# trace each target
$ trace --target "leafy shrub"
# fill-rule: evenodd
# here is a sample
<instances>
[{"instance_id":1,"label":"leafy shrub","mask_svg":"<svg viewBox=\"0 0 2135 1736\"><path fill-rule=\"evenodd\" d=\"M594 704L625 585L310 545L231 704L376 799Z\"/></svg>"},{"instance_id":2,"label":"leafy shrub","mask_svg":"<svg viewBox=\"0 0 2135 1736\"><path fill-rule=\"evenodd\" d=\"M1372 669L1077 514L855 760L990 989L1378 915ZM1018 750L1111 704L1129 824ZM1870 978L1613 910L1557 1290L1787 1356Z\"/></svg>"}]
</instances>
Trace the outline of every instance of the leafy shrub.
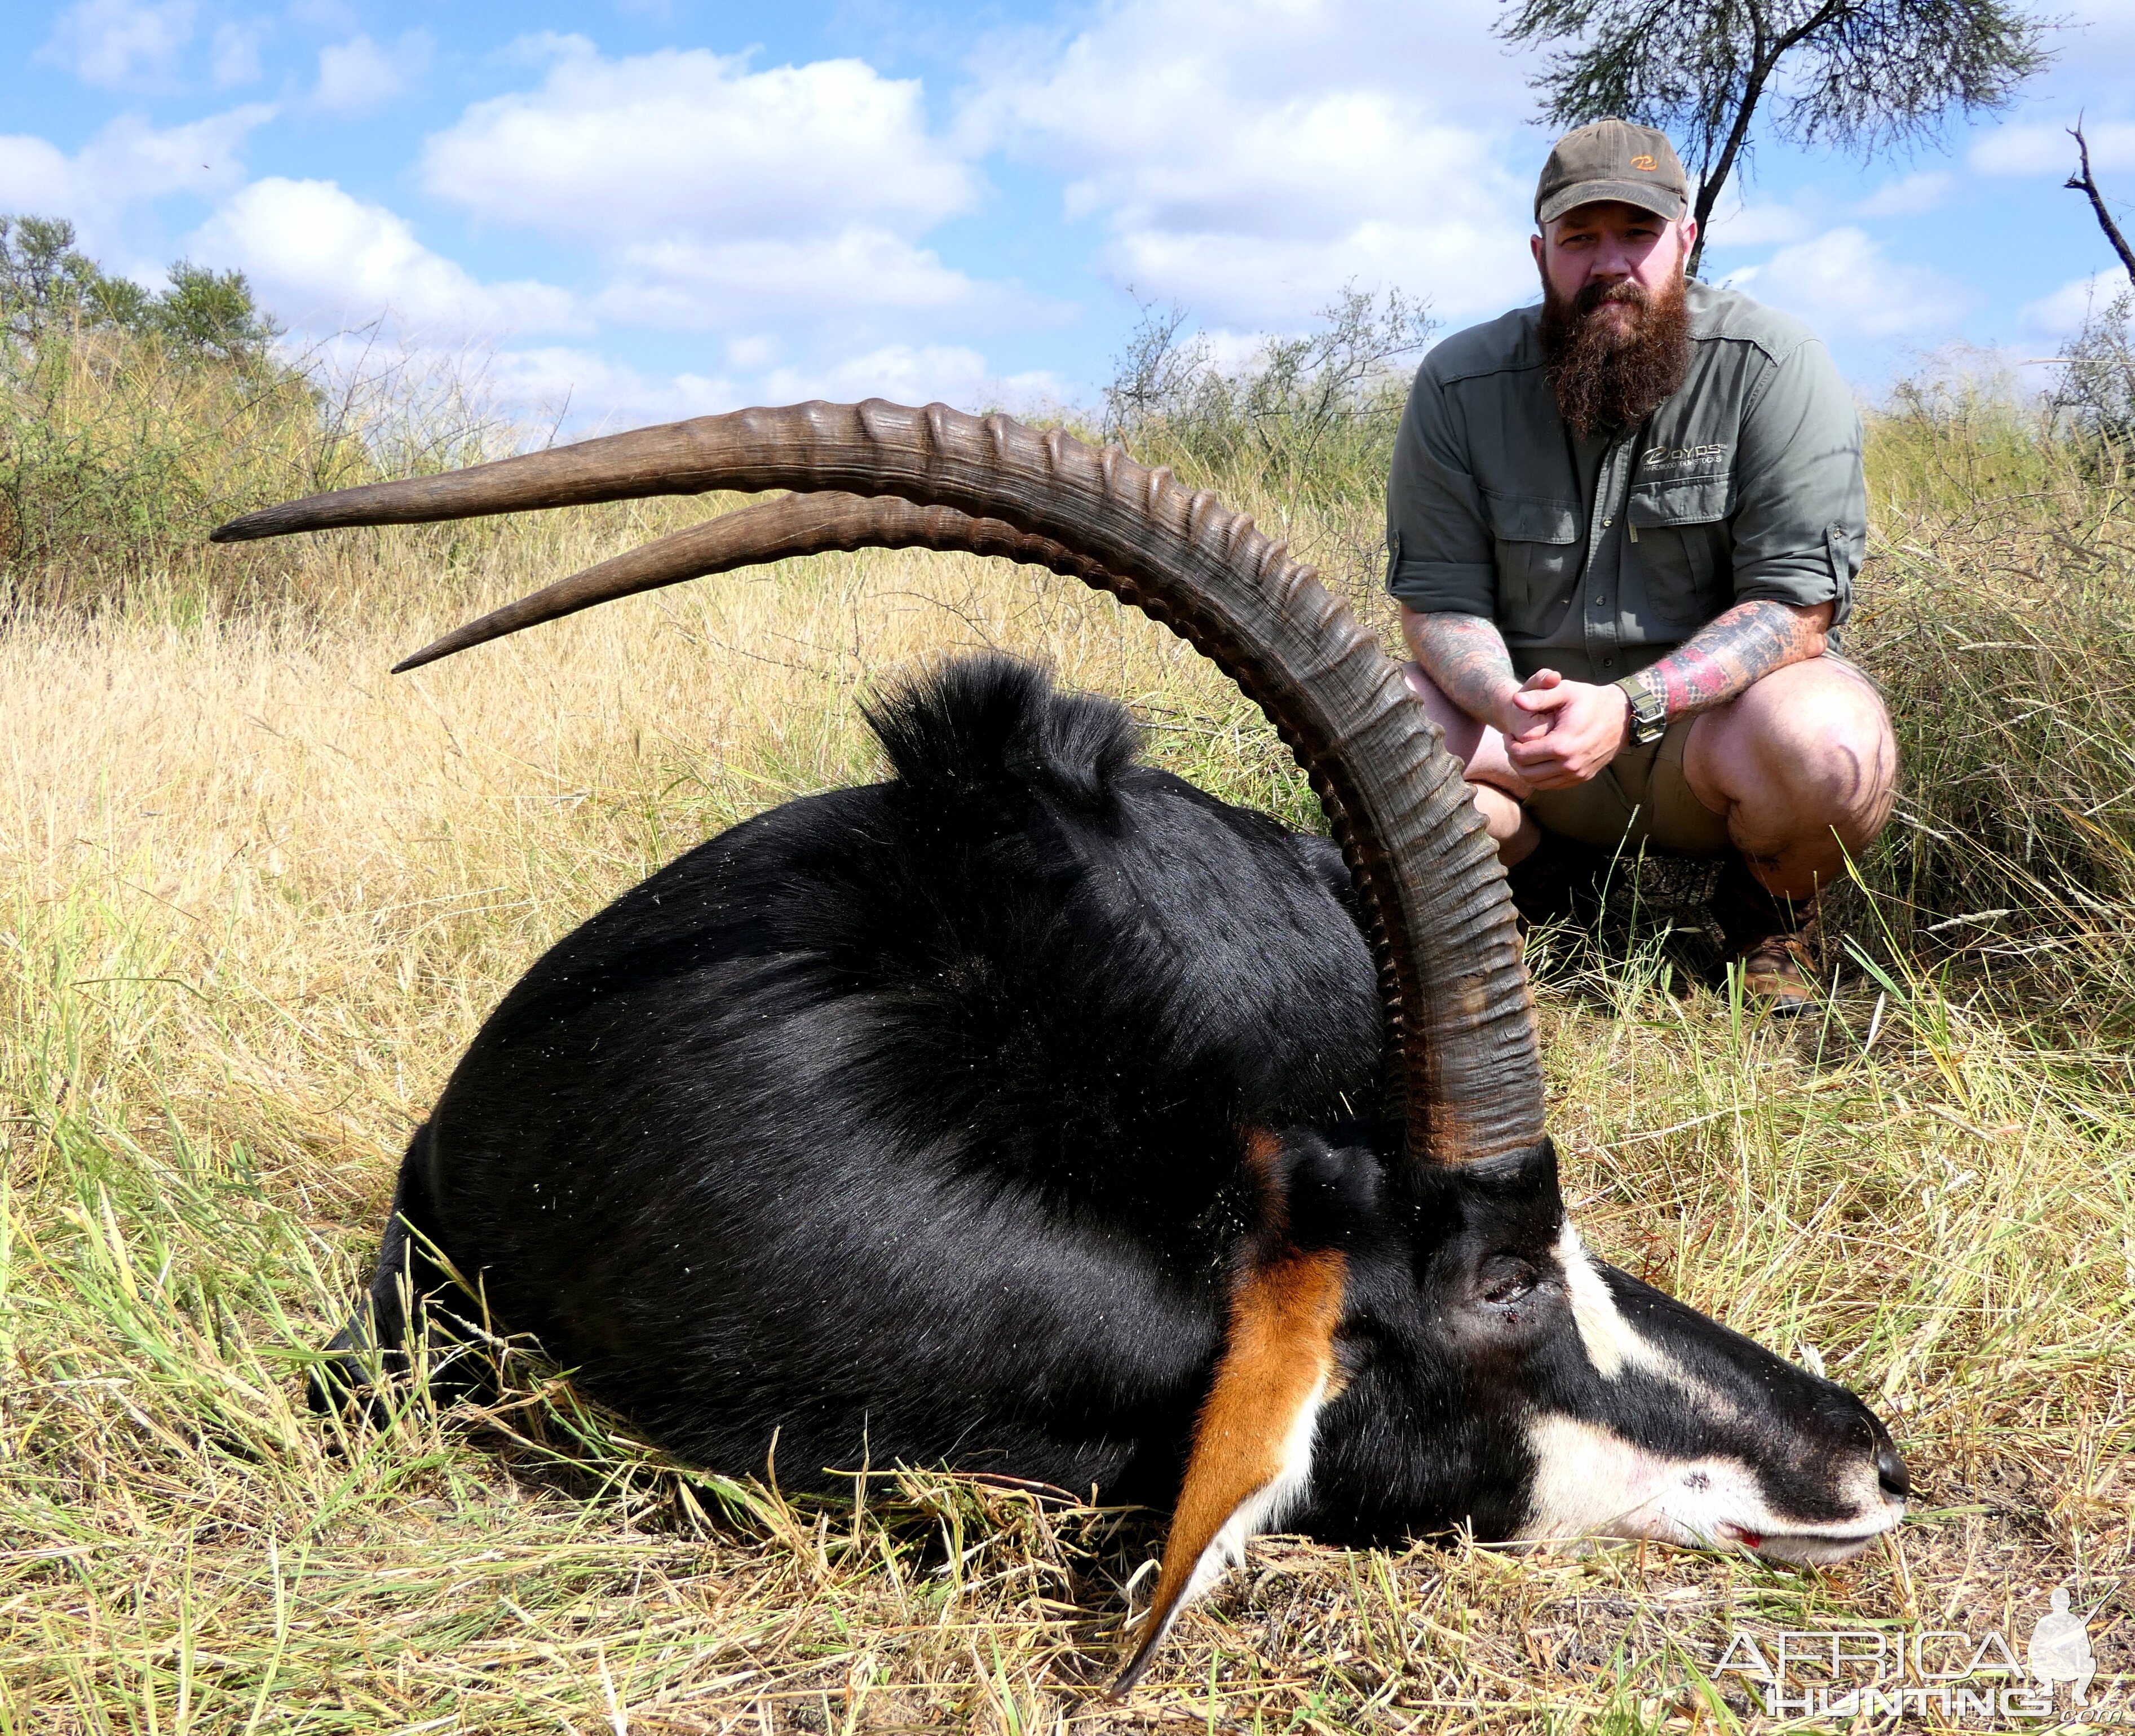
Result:
<instances>
[{"instance_id":1,"label":"leafy shrub","mask_svg":"<svg viewBox=\"0 0 2135 1736\"><path fill-rule=\"evenodd\" d=\"M2118 453L2125 454L2135 442L2135 288L2123 292L2103 308L2093 308L2074 339L2064 350L2068 359L2056 404L2078 430Z\"/></svg>"},{"instance_id":2,"label":"leafy shrub","mask_svg":"<svg viewBox=\"0 0 2135 1736\"><path fill-rule=\"evenodd\" d=\"M301 594L320 578L319 564L292 544L211 549L205 539L214 525L259 505L390 476L452 467L511 450L519 432L483 401L479 371L378 345L374 331L295 355L278 346L281 330L257 305L243 275L176 262L161 293L110 276L75 249L70 225L35 217L0 220L0 612L156 605L186 611L271 604Z\"/></svg>"}]
</instances>

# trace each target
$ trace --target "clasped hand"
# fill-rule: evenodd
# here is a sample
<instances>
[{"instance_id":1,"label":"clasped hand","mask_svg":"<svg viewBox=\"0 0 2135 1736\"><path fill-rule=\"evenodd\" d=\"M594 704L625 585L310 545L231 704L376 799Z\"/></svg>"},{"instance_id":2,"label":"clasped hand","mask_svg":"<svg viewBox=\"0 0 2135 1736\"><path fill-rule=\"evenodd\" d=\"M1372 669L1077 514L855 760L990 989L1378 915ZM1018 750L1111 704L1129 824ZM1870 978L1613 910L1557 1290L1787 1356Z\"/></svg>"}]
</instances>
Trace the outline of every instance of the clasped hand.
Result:
<instances>
[{"instance_id":1,"label":"clasped hand","mask_svg":"<svg viewBox=\"0 0 2135 1736\"><path fill-rule=\"evenodd\" d=\"M1626 739L1629 700L1621 687L1567 680L1554 670L1537 670L1503 704L1498 724L1511 766L1534 790L1567 789L1590 780L1616 756Z\"/></svg>"}]
</instances>

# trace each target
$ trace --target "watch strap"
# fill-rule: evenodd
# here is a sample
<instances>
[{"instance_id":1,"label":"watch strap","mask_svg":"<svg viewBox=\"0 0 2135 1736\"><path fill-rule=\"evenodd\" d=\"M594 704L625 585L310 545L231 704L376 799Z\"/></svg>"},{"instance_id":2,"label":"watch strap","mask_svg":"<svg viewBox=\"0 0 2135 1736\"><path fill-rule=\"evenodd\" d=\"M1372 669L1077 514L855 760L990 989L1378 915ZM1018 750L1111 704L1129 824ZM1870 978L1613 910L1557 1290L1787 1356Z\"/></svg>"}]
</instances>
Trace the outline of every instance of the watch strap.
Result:
<instances>
[{"instance_id":1,"label":"watch strap","mask_svg":"<svg viewBox=\"0 0 2135 1736\"><path fill-rule=\"evenodd\" d=\"M1668 722L1666 695L1654 693L1637 675L1619 679L1615 684L1626 694L1629 707L1630 732L1634 741L1639 745L1648 745L1658 741L1665 734Z\"/></svg>"}]
</instances>

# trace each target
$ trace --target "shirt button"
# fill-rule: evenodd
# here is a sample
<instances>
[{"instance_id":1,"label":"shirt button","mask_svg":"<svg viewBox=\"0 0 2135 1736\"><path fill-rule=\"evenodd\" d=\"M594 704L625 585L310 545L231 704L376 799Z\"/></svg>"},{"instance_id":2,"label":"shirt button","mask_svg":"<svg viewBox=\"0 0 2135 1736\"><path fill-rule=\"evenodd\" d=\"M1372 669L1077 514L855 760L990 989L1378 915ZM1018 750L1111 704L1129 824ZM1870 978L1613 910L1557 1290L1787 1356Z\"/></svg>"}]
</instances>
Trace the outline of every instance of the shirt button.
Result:
<instances>
[{"instance_id":1,"label":"shirt button","mask_svg":"<svg viewBox=\"0 0 2135 1736\"><path fill-rule=\"evenodd\" d=\"M1602 667L1606 668L1614 668L1615 660L1611 657L1605 657L1601 660Z\"/></svg>"},{"instance_id":2,"label":"shirt button","mask_svg":"<svg viewBox=\"0 0 2135 1736\"><path fill-rule=\"evenodd\" d=\"M1595 605L1597 609L1606 608L1608 601L1607 597L1604 596L1597 596L1595 599Z\"/></svg>"},{"instance_id":3,"label":"shirt button","mask_svg":"<svg viewBox=\"0 0 2135 1736\"><path fill-rule=\"evenodd\" d=\"M1613 526L1613 516L1605 516L1602 521L1603 527L1606 529Z\"/></svg>"}]
</instances>

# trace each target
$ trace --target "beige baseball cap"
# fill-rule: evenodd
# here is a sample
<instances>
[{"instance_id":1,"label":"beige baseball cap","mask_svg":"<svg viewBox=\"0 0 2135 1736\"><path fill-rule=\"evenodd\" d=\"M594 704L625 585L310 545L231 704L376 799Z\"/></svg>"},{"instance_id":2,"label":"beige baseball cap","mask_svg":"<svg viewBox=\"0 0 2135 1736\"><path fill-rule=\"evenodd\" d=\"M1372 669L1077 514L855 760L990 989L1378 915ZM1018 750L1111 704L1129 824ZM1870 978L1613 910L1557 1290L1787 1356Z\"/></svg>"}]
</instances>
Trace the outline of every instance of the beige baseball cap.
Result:
<instances>
[{"instance_id":1,"label":"beige baseball cap","mask_svg":"<svg viewBox=\"0 0 2135 1736\"><path fill-rule=\"evenodd\" d=\"M1576 129L1559 139L1543 167L1536 193L1535 215L1537 225L1548 223L1582 205L1601 201L1621 201L1644 208L1671 221L1682 220L1687 208L1687 179L1673 145L1663 133L1610 117Z\"/></svg>"}]
</instances>

